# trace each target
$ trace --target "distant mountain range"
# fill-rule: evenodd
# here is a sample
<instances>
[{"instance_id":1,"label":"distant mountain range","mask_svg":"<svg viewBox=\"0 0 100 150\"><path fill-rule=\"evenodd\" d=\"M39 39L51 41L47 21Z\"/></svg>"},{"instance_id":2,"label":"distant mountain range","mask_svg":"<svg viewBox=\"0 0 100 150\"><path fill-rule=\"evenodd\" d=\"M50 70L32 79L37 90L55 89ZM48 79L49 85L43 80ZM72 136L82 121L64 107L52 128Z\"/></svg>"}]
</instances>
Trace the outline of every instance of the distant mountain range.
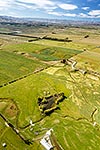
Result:
<instances>
[{"instance_id":1,"label":"distant mountain range","mask_svg":"<svg viewBox=\"0 0 100 150\"><path fill-rule=\"evenodd\" d=\"M45 25L46 24L50 25L48 24L53 24L68 25L73 25L71 26L75 25L73 26L82 25L95 25L100 26L100 22L90 21L82 21L70 20L66 20L52 19L38 18L20 18L8 16L0 16L0 23L3 24L14 24L12 23L19 24L28 24L32 25L37 24L41 24L41 23Z\"/></svg>"}]
</instances>

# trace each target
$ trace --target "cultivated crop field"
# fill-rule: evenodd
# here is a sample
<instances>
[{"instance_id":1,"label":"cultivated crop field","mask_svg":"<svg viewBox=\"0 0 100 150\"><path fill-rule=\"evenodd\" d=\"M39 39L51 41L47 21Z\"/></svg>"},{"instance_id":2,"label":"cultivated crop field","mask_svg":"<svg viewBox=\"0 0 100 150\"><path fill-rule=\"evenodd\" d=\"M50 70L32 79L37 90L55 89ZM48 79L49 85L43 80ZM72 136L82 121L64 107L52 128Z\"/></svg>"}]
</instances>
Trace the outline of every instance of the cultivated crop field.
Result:
<instances>
[{"instance_id":1,"label":"cultivated crop field","mask_svg":"<svg viewBox=\"0 0 100 150\"><path fill-rule=\"evenodd\" d=\"M38 36L47 33L49 37L64 38L68 36L73 41L69 42L57 41L45 39L41 39L34 41L29 42L28 40L24 40L19 37L21 39L15 41L15 36L10 39L8 35L4 36L0 35L0 41L1 45L0 50L0 149L15 150L44 150L43 146L40 142L45 135L48 130L52 128L53 129L52 133L50 137L51 142L54 147L54 150L100 150L100 81L100 47L99 43L96 39L100 39L100 31L98 28L98 33L94 28L89 29L85 28L74 28L56 29L52 28L48 28L48 33L46 28L40 28L39 31ZM25 34L32 35L36 36L35 30L29 29L25 31ZM63 93L63 98L57 102L58 98L54 104L54 95L56 98L59 93ZM40 109L39 100L42 100L45 107ZM94 40L98 43L92 42L92 38L94 34L95 36ZM89 37L86 39L83 37L89 33ZM45 109L49 113L45 114ZM57 33L53 35L51 32ZM78 40L82 40L78 44ZM49 104L47 106L47 99ZM3 144L6 144L4 148Z\"/></svg>"}]
</instances>

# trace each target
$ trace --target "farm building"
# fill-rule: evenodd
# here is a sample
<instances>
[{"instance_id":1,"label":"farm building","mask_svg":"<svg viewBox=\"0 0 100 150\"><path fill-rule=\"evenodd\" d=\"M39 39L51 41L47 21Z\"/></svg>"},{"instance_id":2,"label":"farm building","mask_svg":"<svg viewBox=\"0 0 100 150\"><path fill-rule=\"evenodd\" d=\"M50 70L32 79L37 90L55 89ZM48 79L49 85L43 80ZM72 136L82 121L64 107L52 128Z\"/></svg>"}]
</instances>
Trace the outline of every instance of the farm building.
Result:
<instances>
[{"instance_id":1,"label":"farm building","mask_svg":"<svg viewBox=\"0 0 100 150\"><path fill-rule=\"evenodd\" d=\"M53 150L54 148L50 140L50 136L52 131L53 131L53 129L49 129L51 130L48 130L43 138L43 140L42 138L40 142L46 149L47 150Z\"/></svg>"}]
</instances>

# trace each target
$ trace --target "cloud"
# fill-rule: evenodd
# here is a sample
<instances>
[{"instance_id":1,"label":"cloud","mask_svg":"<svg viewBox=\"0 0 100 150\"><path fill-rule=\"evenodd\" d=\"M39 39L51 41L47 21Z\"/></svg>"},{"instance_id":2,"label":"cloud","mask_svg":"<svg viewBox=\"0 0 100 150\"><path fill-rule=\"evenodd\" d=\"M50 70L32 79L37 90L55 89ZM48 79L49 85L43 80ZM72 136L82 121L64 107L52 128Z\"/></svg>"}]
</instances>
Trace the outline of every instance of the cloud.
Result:
<instances>
[{"instance_id":1,"label":"cloud","mask_svg":"<svg viewBox=\"0 0 100 150\"><path fill-rule=\"evenodd\" d=\"M28 4L35 5L40 8L43 8L45 6L54 6L55 4L55 3L49 0L18 0L18 2L24 3Z\"/></svg>"},{"instance_id":2,"label":"cloud","mask_svg":"<svg viewBox=\"0 0 100 150\"><path fill-rule=\"evenodd\" d=\"M29 5L22 3L19 4L18 2L17 5L19 7L21 7L29 9L37 9L37 7L35 6Z\"/></svg>"},{"instance_id":3,"label":"cloud","mask_svg":"<svg viewBox=\"0 0 100 150\"><path fill-rule=\"evenodd\" d=\"M61 3L63 4L58 4L59 7L65 10L73 10L79 8L75 5L71 4L65 4Z\"/></svg>"},{"instance_id":4,"label":"cloud","mask_svg":"<svg viewBox=\"0 0 100 150\"><path fill-rule=\"evenodd\" d=\"M87 10L91 7L82 7L83 10Z\"/></svg>"},{"instance_id":5,"label":"cloud","mask_svg":"<svg viewBox=\"0 0 100 150\"><path fill-rule=\"evenodd\" d=\"M78 17L85 18L90 18L89 15L82 13L81 12L78 16Z\"/></svg>"},{"instance_id":6,"label":"cloud","mask_svg":"<svg viewBox=\"0 0 100 150\"><path fill-rule=\"evenodd\" d=\"M57 7L56 3L50 0L0 0L0 11L1 11L0 13L5 15L8 9L8 13L7 15L11 14L10 12L12 12L12 14L13 14L17 12L18 12L19 15L19 12L23 12L20 14L24 13L22 14L29 13L29 11L36 10L42 11L45 10L43 11L49 10L53 10L57 8ZM2 11L5 10L6 10L6 12ZM15 16L14 14L13 16ZM25 13L24 12L25 10Z\"/></svg>"},{"instance_id":7,"label":"cloud","mask_svg":"<svg viewBox=\"0 0 100 150\"><path fill-rule=\"evenodd\" d=\"M51 15L62 16L62 13L50 11L51 12L46 12Z\"/></svg>"},{"instance_id":8,"label":"cloud","mask_svg":"<svg viewBox=\"0 0 100 150\"><path fill-rule=\"evenodd\" d=\"M41 18L45 13L45 16L52 15L60 17L70 17L87 18L100 18L100 10L98 8L100 5L100 3L97 4L97 10L93 10L89 11L90 7L86 6L87 7L81 7L81 11L82 11L81 13L80 10L77 5L71 4L71 1L73 0L66 0L67 2L65 3L59 0L0 0L0 15L9 15L14 16L18 15L19 17L23 16L25 17L29 16L33 17L38 14L38 17L40 13ZM98 1L96 0L86 0L89 1ZM83 11L88 11L89 12L82 13ZM78 10L78 11L76 11L77 8ZM76 13L79 12L79 13L78 14Z\"/></svg>"},{"instance_id":9,"label":"cloud","mask_svg":"<svg viewBox=\"0 0 100 150\"><path fill-rule=\"evenodd\" d=\"M6 7L10 5L12 5L10 4L14 1L12 0L6 0L4 1L0 0L0 7Z\"/></svg>"},{"instance_id":10,"label":"cloud","mask_svg":"<svg viewBox=\"0 0 100 150\"><path fill-rule=\"evenodd\" d=\"M95 18L100 18L100 15L99 15Z\"/></svg>"},{"instance_id":11,"label":"cloud","mask_svg":"<svg viewBox=\"0 0 100 150\"><path fill-rule=\"evenodd\" d=\"M71 13L67 13L63 15L65 16L72 17L76 17L78 15Z\"/></svg>"},{"instance_id":12,"label":"cloud","mask_svg":"<svg viewBox=\"0 0 100 150\"><path fill-rule=\"evenodd\" d=\"M93 10L88 13L90 16L99 16L100 14L100 10Z\"/></svg>"},{"instance_id":13,"label":"cloud","mask_svg":"<svg viewBox=\"0 0 100 150\"><path fill-rule=\"evenodd\" d=\"M54 6L50 6L52 7L46 6L41 9L43 9L47 11L52 11L58 7Z\"/></svg>"},{"instance_id":14,"label":"cloud","mask_svg":"<svg viewBox=\"0 0 100 150\"><path fill-rule=\"evenodd\" d=\"M91 11L87 14L81 13L77 16L79 17L84 18L100 18L100 10L93 10Z\"/></svg>"},{"instance_id":15,"label":"cloud","mask_svg":"<svg viewBox=\"0 0 100 150\"><path fill-rule=\"evenodd\" d=\"M14 1L15 0L7 0L3 1L5 0L0 0L0 10L5 10L11 7Z\"/></svg>"},{"instance_id":16,"label":"cloud","mask_svg":"<svg viewBox=\"0 0 100 150\"><path fill-rule=\"evenodd\" d=\"M100 18L100 15L95 15L97 16L90 15L83 13L76 14L74 13L64 13L56 12L50 11L52 12L48 12L48 14L58 16L68 17L72 17L85 18L94 18L95 19L96 18Z\"/></svg>"},{"instance_id":17,"label":"cloud","mask_svg":"<svg viewBox=\"0 0 100 150\"><path fill-rule=\"evenodd\" d=\"M43 8L41 9L45 8L43 9L47 8L51 8L54 9L58 7L59 7L66 10L73 10L79 7L75 6L77 5L70 4L62 3L58 1L59 2L55 1L57 2L50 0L17 0L17 1L21 6L22 4L26 6L27 4L30 5L28 4L33 5L34 5L38 8Z\"/></svg>"},{"instance_id":18,"label":"cloud","mask_svg":"<svg viewBox=\"0 0 100 150\"><path fill-rule=\"evenodd\" d=\"M57 8L57 7L56 3L50 0L17 0L18 5L26 8L33 9L42 10L40 9L45 10L53 10Z\"/></svg>"},{"instance_id":19,"label":"cloud","mask_svg":"<svg viewBox=\"0 0 100 150\"><path fill-rule=\"evenodd\" d=\"M20 4L19 5L27 7L30 5L38 9L43 9L48 10L46 9L51 10L53 10L59 7L65 10L73 10L79 8L75 5L71 4L62 3L58 1L59 2L55 1L57 2L49 0L48 0L18 0L16 1Z\"/></svg>"},{"instance_id":20,"label":"cloud","mask_svg":"<svg viewBox=\"0 0 100 150\"><path fill-rule=\"evenodd\" d=\"M70 13L65 13L50 11L52 12L48 12L48 14L59 16L74 17L76 16L76 14Z\"/></svg>"}]
</instances>

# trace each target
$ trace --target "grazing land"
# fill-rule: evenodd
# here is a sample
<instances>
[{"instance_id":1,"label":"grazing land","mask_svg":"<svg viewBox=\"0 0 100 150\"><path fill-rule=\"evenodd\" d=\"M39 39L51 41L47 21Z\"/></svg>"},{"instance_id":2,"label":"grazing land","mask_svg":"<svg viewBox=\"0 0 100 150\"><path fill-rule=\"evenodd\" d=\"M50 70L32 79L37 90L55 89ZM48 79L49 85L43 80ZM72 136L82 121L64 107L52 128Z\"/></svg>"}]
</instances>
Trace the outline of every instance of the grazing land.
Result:
<instances>
[{"instance_id":1,"label":"grazing land","mask_svg":"<svg viewBox=\"0 0 100 150\"><path fill-rule=\"evenodd\" d=\"M15 24L9 25L5 24L5 25L0 24L1 29L0 30L0 149L15 150L44 150L43 146L40 142L48 130L52 128L53 130L50 137L54 150L100 150L100 27L91 25L76 27L58 25L50 25L26 26L22 24L18 26ZM14 30L19 30L23 33L14 33Z\"/></svg>"}]
</instances>

